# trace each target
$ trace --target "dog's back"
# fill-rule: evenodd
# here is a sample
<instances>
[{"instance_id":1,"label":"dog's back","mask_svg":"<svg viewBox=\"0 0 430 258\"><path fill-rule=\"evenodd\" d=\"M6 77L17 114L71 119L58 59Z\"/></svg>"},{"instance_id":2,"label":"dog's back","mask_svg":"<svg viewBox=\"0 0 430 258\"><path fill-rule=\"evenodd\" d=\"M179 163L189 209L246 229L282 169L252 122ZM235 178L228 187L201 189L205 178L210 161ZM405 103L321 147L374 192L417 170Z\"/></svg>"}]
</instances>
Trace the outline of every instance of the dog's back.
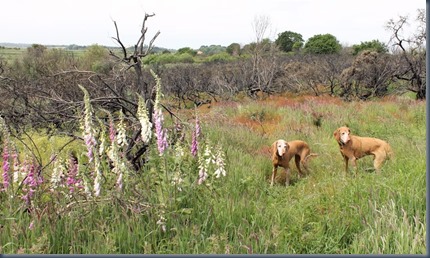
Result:
<instances>
[{"instance_id":1,"label":"dog's back","mask_svg":"<svg viewBox=\"0 0 430 258\"><path fill-rule=\"evenodd\" d=\"M368 155L378 151L384 151L387 156L391 156L392 155L392 151L390 145L385 141L377 138L367 137L362 137L354 135L350 135L354 146L359 144L359 146L355 146L355 149L363 152L363 154ZM358 155L361 156L363 155Z\"/></svg>"},{"instance_id":2,"label":"dog's back","mask_svg":"<svg viewBox=\"0 0 430 258\"><path fill-rule=\"evenodd\" d=\"M306 149L309 149L309 145L304 141L300 140L292 140L294 141L289 141L288 143L290 147L289 151L293 152L294 153L298 153Z\"/></svg>"}]
</instances>

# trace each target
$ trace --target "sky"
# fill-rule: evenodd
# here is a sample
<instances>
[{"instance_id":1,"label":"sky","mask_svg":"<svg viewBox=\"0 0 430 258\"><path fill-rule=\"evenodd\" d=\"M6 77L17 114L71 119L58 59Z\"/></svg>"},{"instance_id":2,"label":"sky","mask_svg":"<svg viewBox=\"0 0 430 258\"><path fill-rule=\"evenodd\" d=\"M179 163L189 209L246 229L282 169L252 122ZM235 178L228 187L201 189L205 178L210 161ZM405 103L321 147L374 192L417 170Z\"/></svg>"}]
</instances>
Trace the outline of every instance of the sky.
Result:
<instances>
[{"instance_id":1,"label":"sky","mask_svg":"<svg viewBox=\"0 0 430 258\"><path fill-rule=\"evenodd\" d=\"M154 36L157 31L161 32L154 44L158 47L173 49L185 47L197 49L204 45L218 45L227 46L234 42L243 45L256 41L256 34L253 29L256 19L267 18L269 22L264 37L274 41L281 32L290 31L301 34L305 41L316 34L333 34L343 46L350 46L375 39L385 43L389 42L390 34L384 25L391 19L396 19L401 15L415 17L418 8L425 9L426 5L425 0L362 0L358 1L346 0L218 0L214 1L202 0L75 0L71 1L57 0L1 0L0 28L0 42L52 45L68 45L73 44L85 46L95 44L107 46L118 46L112 38L116 36L113 20L117 22L121 40L125 46L131 46L137 43L145 13L156 15L147 20L146 44Z\"/></svg>"}]
</instances>

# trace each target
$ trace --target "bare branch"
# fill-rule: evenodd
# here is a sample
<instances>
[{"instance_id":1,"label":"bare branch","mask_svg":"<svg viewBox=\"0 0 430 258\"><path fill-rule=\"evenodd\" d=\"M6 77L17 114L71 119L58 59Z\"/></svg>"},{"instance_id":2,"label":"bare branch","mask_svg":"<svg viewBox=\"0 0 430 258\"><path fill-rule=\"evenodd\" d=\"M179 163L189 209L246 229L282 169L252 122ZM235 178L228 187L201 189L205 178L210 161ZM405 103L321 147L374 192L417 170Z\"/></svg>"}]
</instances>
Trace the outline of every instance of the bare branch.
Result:
<instances>
[{"instance_id":1,"label":"bare branch","mask_svg":"<svg viewBox=\"0 0 430 258\"><path fill-rule=\"evenodd\" d=\"M160 31L158 31L150 42L150 43L144 55L145 56L152 51L153 47L153 43L160 33Z\"/></svg>"},{"instance_id":2,"label":"bare branch","mask_svg":"<svg viewBox=\"0 0 430 258\"><path fill-rule=\"evenodd\" d=\"M145 40L145 36L147 31L147 27L145 27L146 20L150 17L156 16L155 15L155 13L151 14L149 14L145 13L145 15L144 19L142 23L141 34L141 36L138 41L136 45L137 46L139 46L140 50L140 54L144 53L143 52L143 45Z\"/></svg>"},{"instance_id":3,"label":"bare branch","mask_svg":"<svg viewBox=\"0 0 430 258\"><path fill-rule=\"evenodd\" d=\"M119 43L122 49L124 56L123 60L128 61L129 59L128 57L127 59L127 54L126 49L121 41L119 36L119 32L116 21L113 21L115 26L117 36L116 38L112 37L114 39Z\"/></svg>"}]
</instances>

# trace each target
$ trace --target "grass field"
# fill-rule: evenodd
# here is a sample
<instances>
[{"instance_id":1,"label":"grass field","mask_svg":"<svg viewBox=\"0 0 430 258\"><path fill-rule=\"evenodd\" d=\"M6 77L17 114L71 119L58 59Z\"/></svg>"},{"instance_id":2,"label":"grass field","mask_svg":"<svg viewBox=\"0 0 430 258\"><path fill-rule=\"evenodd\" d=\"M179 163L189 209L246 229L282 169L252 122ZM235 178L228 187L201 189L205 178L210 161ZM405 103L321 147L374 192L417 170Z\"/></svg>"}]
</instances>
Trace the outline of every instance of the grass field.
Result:
<instances>
[{"instance_id":1,"label":"grass field","mask_svg":"<svg viewBox=\"0 0 430 258\"><path fill-rule=\"evenodd\" d=\"M27 48L0 48L0 59L2 59L8 62L8 63L12 63L16 60L20 60L24 56L27 51ZM86 50L65 50L66 52L75 57L79 57L82 56L85 51Z\"/></svg>"},{"instance_id":2,"label":"grass field","mask_svg":"<svg viewBox=\"0 0 430 258\"><path fill-rule=\"evenodd\" d=\"M150 159L140 174L125 171L122 191L115 190L116 174L102 160L103 182L100 196L90 197L78 192L69 193L67 187L52 189L49 179L56 165L48 166L44 171L46 179L35 188L29 209L20 197L24 186L13 185L0 193L0 253L65 253L102 254L112 253L135 254L383 254L426 254L426 131L425 102L418 102L405 97L394 97L368 102L343 102L335 98L301 96L297 97L271 97L261 101L249 100L216 103L202 106L195 110L181 110L176 113L193 128L196 113L202 126L198 159L205 159L207 151L214 153L220 149L223 153L226 175L218 178L213 173L211 161L207 163L208 179L201 184L195 183L203 164L189 153L191 134L186 133L184 142L168 148L163 155L158 155L156 145L150 152ZM372 158L368 157L358 160L359 167L356 175L351 171L346 174L339 148L333 137L334 129L347 124L354 134L385 139L392 147L395 156L387 161L379 175L369 169L372 165ZM292 182L288 188L283 185L283 175L279 172L276 184L271 188L269 179L271 172L270 145L279 138L289 140L304 139L318 156L309 160L310 174L304 178L298 178L296 169L292 161ZM46 161L57 146L54 141L44 140L40 136L40 146L48 146L44 153ZM80 171L86 171L93 166L80 154ZM84 153L84 144L70 147ZM321 127L314 124L315 117L321 117ZM166 125L172 123L166 115Z\"/></svg>"},{"instance_id":3,"label":"grass field","mask_svg":"<svg viewBox=\"0 0 430 258\"><path fill-rule=\"evenodd\" d=\"M24 53L25 53L26 49L16 48L0 48L0 58L3 59L8 62L12 62L21 58Z\"/></svg>"}]
</instances>

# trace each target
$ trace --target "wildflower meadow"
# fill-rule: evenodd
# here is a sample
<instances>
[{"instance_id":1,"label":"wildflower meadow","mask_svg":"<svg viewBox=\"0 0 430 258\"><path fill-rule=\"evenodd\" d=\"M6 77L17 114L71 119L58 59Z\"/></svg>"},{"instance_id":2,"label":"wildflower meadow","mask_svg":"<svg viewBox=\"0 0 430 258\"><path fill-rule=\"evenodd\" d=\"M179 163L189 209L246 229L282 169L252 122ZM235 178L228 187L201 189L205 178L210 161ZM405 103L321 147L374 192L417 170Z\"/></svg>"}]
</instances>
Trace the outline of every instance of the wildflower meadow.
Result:
<instances>
[{"instance_id":1,"label":"wildflower meadow","mask_svg":"<svg viewBox=\"0 0 430 258\"><path fill-rule=\"evenodd\" d=\"M16 232L20 235L17 240L27 238L14 230L15 226L22 227L24 235L32 234L40 229L45 236L66 233L62 237L55 239L56 244L47 250L34 250L29 252L58 253L96 253L100 251L87 249L79 244L71 246L67 234L64 229L57 229L63 232L44 232L48 223L51 229L61 225L60 221L71 219L66 223L89 224L87 211L99 213L100 219L109 213L110 208L122 210L126 214L134 214L144 224L151 225L152 229L145 233L155 239L170 232L181 216L186 215L188 221L193 209L187 205L191 196L215 194L215 187L222 183L222 177L226 177L225 155L221 146L203 137L197 114L194 123L187 126L189 133L180 129L181 125L174 125L173 131L168 131L165 125L163 110L159 104L160 85L158 85L154 114L154 132L142 98L140 96L136 123L141 129L140 141L148 144L151 148L146 166L142 171L135 172L125 158L125 144L130 134L121 110L114 114L101 110L108 122L103 124L100 117L96 117L88 92L83 86L79 85L84 94L84 108L81 112L82 143L61 153L51 152L49 160L44 161L37 159L35 152L25 142L15 143L4 119L0 117L0 123L3 141L1 198L2 204L2 233L0 251L5 253L28 252L25 246L16 246L13 242L3 243L10 237L12 241ZM180 135L174 142L170 139L170 133ZM115 252L130 252L124 249ZM129 223L124 219L125 225Z\"/></svg>"},{"instance_id":2,"label":"wildflower meadow","mask_svg":"<svg viewBox=\"0 0 430 258\"><path fill-rule=\"evenodd\" d=\"M124 115L122 110L111 112L93 106L91 97L84 85L78 86L84 95L82 109L77 110L80 120L80 137L49 136L43 131L30 130L24 133L15 131L0 117L2 153L0 195L0 253L85 254L403 254L422 254L426 252L425 102L414 101L406 97L396 97L366 102L342 102L332 97L288 96L269 97L264 100L246 100L226 101L175 112L168 108L169 96L162 96L161 81L157 80L154 109L151 115L146 108L144 100L139 94L137 112L132 120ZM357 134L383 138L392 145L396 157L384 164L380 175L365 169L373 164L371 158L362 158L358 174L344 172L344 164L333 136L334 129L346 123ZM312 151L320 155L310 162L310 175L299 179L292 163L292 181L289 187L284 186L281 172L274 187L268 183L271 172L270 144L280 138L288 140L302 139L308 142ZM140 169L134 169L127 159L127 143L137 127L139 134L136 140L148 147L141 159L145 161ZM315 113L321 120L318 128L314 122Z\"/></svg>"}]
</instances>

